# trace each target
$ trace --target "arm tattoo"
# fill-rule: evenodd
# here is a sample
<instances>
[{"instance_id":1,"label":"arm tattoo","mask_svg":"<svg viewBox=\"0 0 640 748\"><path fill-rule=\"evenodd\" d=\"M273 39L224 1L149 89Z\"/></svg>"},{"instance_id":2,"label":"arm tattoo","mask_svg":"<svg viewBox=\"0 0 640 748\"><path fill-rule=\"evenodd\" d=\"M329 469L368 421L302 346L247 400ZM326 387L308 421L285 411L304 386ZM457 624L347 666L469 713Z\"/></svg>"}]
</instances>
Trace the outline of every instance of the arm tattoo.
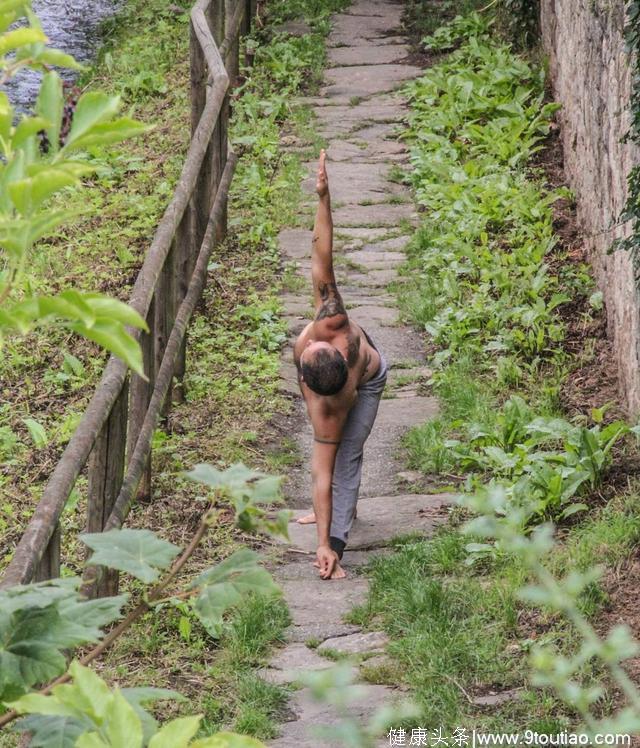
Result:
<instances>
[{"instance_id":1,"label":"arm tattoo","mask_svg":"<svg viewBox=\"0 0 640 748\"><path fill-rule=\"evenodd\" d=\"M350 330L347 335L347 364L349 368L353 367L357 362L359 357L361 337L355 334Z\"/></svg>"},{"instance_id":2,"label":"arm tattoo","mask_svg":"<svg viewBox=\"0 0 640 748\"><path fill-rule=\"evenodd\" d=\"M322 304L316 315L315 320L318 321L329 317L333 317L339 315L346 315L346 311L341 297L335 282L320 282L318 288L322 300Z\"/></svg>"}]
</instances>

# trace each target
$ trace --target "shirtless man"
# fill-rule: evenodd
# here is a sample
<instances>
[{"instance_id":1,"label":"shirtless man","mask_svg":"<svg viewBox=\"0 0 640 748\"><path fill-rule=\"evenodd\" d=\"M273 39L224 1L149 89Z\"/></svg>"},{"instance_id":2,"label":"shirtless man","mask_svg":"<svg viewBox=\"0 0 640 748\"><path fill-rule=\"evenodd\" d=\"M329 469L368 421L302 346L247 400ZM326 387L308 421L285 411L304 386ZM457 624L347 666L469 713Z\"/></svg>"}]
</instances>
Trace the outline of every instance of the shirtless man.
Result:
<instances>
[{"instance_id":1,"label":"shirtless man","mask_svg":"<svg viewBox=\"0 0 640 748\"><path fill-rule=\"evenodd\" d=\"M313 234L312 257L312 279L316 312L314 320L303 329L294 346L294 361L298 370L299 385L306 404L314 433L313 453L311 462L313 514L301 519L302 523L316 523L318 547L315 565L323 579L338 579L346 576L339 562L342 556L355 515L360 484L364 444L371 430L387 376L386 362L363 329L349 319L336 284L332 254L333 230L328 180L325 164L326 154L322 149L318 167L316 189L319 199Z\"/></svg>"}]
</instances>

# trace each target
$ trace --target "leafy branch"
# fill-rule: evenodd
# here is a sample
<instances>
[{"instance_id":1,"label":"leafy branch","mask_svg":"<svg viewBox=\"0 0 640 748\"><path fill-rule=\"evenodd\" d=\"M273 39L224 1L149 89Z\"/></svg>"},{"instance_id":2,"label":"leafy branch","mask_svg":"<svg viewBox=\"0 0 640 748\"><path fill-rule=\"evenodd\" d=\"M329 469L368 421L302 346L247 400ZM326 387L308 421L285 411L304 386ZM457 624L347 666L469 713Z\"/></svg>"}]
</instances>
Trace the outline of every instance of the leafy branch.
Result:
<instances>
[{"instance_id":1,"label":"leafy branch","mask_svg":"<svg viewBox=\"0 0 640 748\"><path fill-rule=\"evenodd\" d=\"M37 324L59 324L79 334L120 357L139 374L144 375L139 345L125 327L147 329L146 323L136 311L120 301L98 293L84 293L69 289L55 295L37 295L33 293L29 270L32 251L40 240L51 235L76 214L64 205L64 195L81 187L83 179L95 170L91 158L100 148L113 145L148 131L147 126L126 116L119 116L120 98L97 91L86 91L77 101L70 127L65 126L65 105L62 80L49 66L80 67L71 56L49 47L38 18L32 11L30 0L0 0L0 67L3 83L26 67L44 72L33 114L17 114L6 93L0 91L0 348L7 334L25 335ZM10 28L21 19L28 25L18 28Z\"/></svg>"},{"instance_id":2,"label":"leafy branch","mask_svg":"<svg viewBox=\"0 0 640 748\"><path fill-rule=\"evenodd\" d=\"M95 681L98 676L87 675L86 666L98 657L143 615L165 600L170 586L180 573L220 514L213 504L204 514L191 540L184 550L146 530L128 529L82 535L81 539L93 552L86 565L101 565L127 573L144 583L153 585L122 620L84 656L37 693L26 693L31 686L49 679L67 668L63 650L100 639L102 627L117 619L127 595L87 601L78 593L80 578L57 580L12 588L0 594L0 697L11 710L0 717L1 728L25 713L31 714L25 728L43 735L55 733L55 719L65 717L64 730L77 737L77 729L88 726L87 718L101 718L102 712L84 712L78 693ZM247 548L242 548L190 581L179 597L192 601L194 612L210 636L217 638L221 634L225 613L247 594L273 595L279 592L269 573L259 565L259 555ZM190 474L212 490L211 502L227 501L234 507L237 526L244 530L286 535L287 512L280 512L275 522L261 505L279 502L279 479L256 472L239 464L222 471L201 464ZM114 712L111 716L115 721L132 719L130 710L123 705L127 698L116 690L112 695ZM73 678L75 691L64 690ZM149 746L163 745L158 739ZM53 705L61 701L65 709ZM68 745L85 745L71 741ZM250 741L247 746L260 745ZM46 742L33 745L50 745Z\"/></svg>"}]
</instances>

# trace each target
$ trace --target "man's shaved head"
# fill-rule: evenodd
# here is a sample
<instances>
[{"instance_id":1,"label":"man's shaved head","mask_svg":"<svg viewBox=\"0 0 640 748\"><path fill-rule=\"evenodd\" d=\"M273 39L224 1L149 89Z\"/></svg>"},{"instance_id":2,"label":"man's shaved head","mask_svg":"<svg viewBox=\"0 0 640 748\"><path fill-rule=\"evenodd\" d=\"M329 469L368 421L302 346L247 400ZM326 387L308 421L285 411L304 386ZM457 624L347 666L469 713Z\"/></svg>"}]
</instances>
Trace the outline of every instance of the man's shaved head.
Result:
<instances>
[{"instance_id":1,"label":"man's shaved head","mask_svg":"<svg viewBox=\"0 0 640 748\"><path fill-rule=\"evenodd\" d=\"M348 377L348 370L345 358L334 346L327 346L310 351L304 351L300 360L302 377L307 386L319 395L327 396L336 394L344 387Z\"/></svg>"}]
</instances>

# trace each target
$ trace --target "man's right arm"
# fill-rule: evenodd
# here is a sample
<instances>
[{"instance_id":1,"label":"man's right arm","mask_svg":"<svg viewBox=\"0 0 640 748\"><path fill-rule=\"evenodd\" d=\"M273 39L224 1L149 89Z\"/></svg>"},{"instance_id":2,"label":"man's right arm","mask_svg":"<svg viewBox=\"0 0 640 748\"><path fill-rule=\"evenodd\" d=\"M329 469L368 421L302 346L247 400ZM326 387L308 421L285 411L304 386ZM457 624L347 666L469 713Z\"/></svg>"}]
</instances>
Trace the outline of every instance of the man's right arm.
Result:
<instances>
[{"instance_id":1,"label":"man's right arm","mask_svg":"<svg viewBox=\"0 0 640 748\"><path fill-rule=\"evenodd\" d=\"M330 531L332 515L332 484L336 457L346 417L346 410L342 408L336 412L327 412L325 402L312 396L306 401L314 432L314 440L311 464L312 488L312 499L316 522L318 545L317 557L320 565L320 573L323 578L327 578L331 575L338 556L330 547Z\"/></svg>"}]
</instances>

